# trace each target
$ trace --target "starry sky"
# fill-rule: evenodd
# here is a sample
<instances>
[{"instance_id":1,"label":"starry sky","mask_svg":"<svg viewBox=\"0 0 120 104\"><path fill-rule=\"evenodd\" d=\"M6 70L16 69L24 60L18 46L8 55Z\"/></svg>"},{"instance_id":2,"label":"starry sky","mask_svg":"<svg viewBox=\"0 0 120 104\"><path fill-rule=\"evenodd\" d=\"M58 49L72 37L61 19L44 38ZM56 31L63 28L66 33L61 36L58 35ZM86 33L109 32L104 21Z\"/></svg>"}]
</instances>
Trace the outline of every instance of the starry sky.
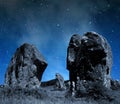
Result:
<instances>
[{"instance_id":1,"label":"starry sky","mask_svg":"<svg viewBox=\"0 0 120 104\"><path fill-rule=\"evenodd\" d=\"M71 36L76 33L81 35L89 31L94 31L104 36L108 41L111 46L113 54L113 65L111 73L112 78L120 80L120 24L120 0L0 0L0 84L4 84L4 77L6 70L11 58L15 51L17 47L21 45L26 42L29 43L34 44L44 56L46 59L48 63L48 67L46 69L42 78L42 81L46 81L55 78L55 73L60 73L66 79L68 79L68 72L66 69L66 63L67 47Z\"/></svg>"}]
</instances>

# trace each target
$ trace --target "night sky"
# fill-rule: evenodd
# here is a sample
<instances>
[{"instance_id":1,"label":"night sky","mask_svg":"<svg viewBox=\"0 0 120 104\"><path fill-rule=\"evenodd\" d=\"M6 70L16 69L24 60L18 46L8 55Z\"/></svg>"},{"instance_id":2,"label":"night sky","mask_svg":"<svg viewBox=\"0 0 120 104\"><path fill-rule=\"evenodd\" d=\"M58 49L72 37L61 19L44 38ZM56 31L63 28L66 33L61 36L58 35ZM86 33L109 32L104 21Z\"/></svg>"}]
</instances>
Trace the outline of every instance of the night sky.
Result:
<instances>
[{"instance_id":1,"label":"night sky","mask_svg":"<svg viewBox=\"0 0 120 104\"><path fill-rule=\"evenodd\" d=\"M48 63L48 67L46 69L42 79L44 81L49 80L55 78L55 73L60 73L66 79L68 79L68 72L66 69L66 63L67 47L71 36L76 33L81 35L89 31L94 31L102 35L107 39L110 44L112 48L113 56L113 66L111 74L112 78L120 80L120 0L0 0L0 84L4 84L4 78L5 72L12 56L14 53L17 47L21 45L26 42L29 43L34 44L44 56L46 59Z\"/></svg>"}]
</instances>

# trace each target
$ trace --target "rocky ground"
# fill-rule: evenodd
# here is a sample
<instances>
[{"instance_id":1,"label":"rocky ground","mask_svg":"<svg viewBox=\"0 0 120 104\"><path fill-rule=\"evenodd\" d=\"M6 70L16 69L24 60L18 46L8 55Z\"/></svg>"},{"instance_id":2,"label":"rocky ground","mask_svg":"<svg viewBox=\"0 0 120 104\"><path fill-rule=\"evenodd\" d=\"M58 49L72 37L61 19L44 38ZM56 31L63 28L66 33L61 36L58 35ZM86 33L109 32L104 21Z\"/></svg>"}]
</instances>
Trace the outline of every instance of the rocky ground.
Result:
<instances>
[{"instance_id":1,"label":"rocky ground","mask_svg":"<svg viewBox=\"0 0 120 104\"><path fill-rule=\"evenodd\" d=\"M120 97L120 87L117 87L113 86L114 88L110 91L105 94L107 95L102 96L95 94L88 95L82 96L78 98L74 97L71 96L67 85L67 81L65 82L67 87L65 88L67 89L57 89L55 86L54 80L46 82L42 82L41 87L37 89L22 89L18 87L10 88L2 86L0 88L0 104L120 104L119 95Z\"/></svg>"}]
</instances>

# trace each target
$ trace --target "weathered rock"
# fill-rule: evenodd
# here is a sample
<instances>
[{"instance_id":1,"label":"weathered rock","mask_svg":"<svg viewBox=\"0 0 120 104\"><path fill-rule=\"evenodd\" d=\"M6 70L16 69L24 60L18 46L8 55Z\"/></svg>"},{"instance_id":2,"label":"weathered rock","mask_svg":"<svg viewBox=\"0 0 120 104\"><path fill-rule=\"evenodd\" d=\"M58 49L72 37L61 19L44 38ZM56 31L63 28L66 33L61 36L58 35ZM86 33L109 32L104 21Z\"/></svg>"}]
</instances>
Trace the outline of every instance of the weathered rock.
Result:
<instances>
[{"instance_id":1,"label":"weathered rock","mask_svg":"<svg viewBox=\"0 0 120 104\"><path fill-rule=\"evenodd\" d=\"M110 46L107 41L104 37L94 32L88 32L82 36L78 35L77 34L72 36L70 41L69 44L67 51L67 68L69 71L70 78L71 84L73 80L74 81L76 86L77 84L77 78L78 76L81 81L85 82L84 87L85 87L87 91L93 88L98 87L107 88L109 89L111 85L110 80L111 79L110 74L111 69L112 65L112 54ZM72 83L71 86L72 88ZM77 86L76 87L77 89Z\"/></svg>"},{"instance_id":2,"label":"weathered rock","mask_svg":"<svg viewBox=\"0 0 120 104\"><path fill-rule=\"evenodd\" d=\"M71 87L70 87L72 91L72 86L73 80L76 84L77 78L77 72L76 71L77 69L75 63L76 65L76 61L77 55L79 51L78 51L80 48L81 43L81 39L80 35L76 34L71 37L67 51L67 69L69 70L69 74L70 82Z\"/></svg>"},{"instance_id":3,"label":"weathered rock","mask_svg":"<svg viewBox=\"0 0 120 104\"><path fill-rule=\"evenodd\" d=\"M120 81L116 80L112 80L111 78L111 89L115 90L120 89Z\"/></svg>"},{"instance_id":4,"label":"weathered rock","mask_svg":"<svg viewBox=\"0 0 120 104\"><path fill-rule=\"evenodd\" d=\"M64 78L62 77L63 76L58 73L56 73L56 87L59 88L63 88L64 90L65 87Z\"/></svg>"},{"instance_id":5,"label":"weathered rock","mask_svg":"<svg viewBox=\"0 0 120 104\"><path fill-rule=\"evenodd\" d=\"M10 63L7 69L5 76L5 85L13 87L18 86L24 88L26 87L35 88L40 86L40 81L42 77L42 75L46 67L47 67L47 63L43 56L42 56L35 46L34 46L26 43L21 46L21 47L17 49L13 57L12 58Z\"/></svg>"}]
</instances>

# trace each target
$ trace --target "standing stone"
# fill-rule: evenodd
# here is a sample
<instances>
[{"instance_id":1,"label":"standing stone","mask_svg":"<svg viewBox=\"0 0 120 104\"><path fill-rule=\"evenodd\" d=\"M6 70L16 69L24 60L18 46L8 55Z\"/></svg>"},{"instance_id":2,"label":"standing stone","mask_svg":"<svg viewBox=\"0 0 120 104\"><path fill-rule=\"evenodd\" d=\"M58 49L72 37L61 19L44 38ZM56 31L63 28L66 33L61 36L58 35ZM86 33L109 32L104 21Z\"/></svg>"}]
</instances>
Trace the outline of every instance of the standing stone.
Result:
<instances>
[{"instance_id":1,"label":"standing stone","mask_svg":"<svg viewBox=\"0 0 120 104\"><path fill-rule=\"evenodd\" d=\"M60 89L64 88L63 89L65 88L64 78L62 77L63 76L58 73L56 73L55 77L56 75L56 87L58 88L62 88Z\"/></svg>"},{"instance_id":2,"label":"standing stone","mask_svg":"<svg viewBox=\"0 0 120 104\"><path fill-rule=\"evenodd\" d=\"M77 75L76 60L81 44L81 36L77 34L76 34L71 37L67 51L67 68L69 71L70 84L70 88L72 91L72 84L73 82L77 83Z\"/></svg>"},{"instance_id":3,"label":"standing stone","mask_svg":"<svg viewBox=\"0 0 120 104\"><path fill-rule=\"evenodd\" d=\"M110 80L111 79L110 75L112 64L112 54L110 46L107 41L104 37L94 32L88 32L82 36L76 34L71 37L67 51L67 68L69 71L69 75L71 83L72 85L72 81L74 81L76 86L77 84L77 80L78 76L79 78L82 82L86 82L84 84L84 88L85 86L87 91L88 90L95 87L96 86L101 87L110 88L111 85ZM77 89L77 86L76 87Z\"/></svg>"},{"instance_id":4,"label":"standing stone","mask_svg":"<svg viewBox=\"0 0 120 104\"><path fill-rule=\"evenodd\" d=\"M42 75L44 71L47 66L47 63L43 56L42 56L35 46L25 43L26 44L24 44L17 49L11 60L6 72L5 77L5 85L12 87L18 86L24 88L28 87L31 88L38 88L40 85L40 81L42 77Z\"/></svg>"}]
</instances>

